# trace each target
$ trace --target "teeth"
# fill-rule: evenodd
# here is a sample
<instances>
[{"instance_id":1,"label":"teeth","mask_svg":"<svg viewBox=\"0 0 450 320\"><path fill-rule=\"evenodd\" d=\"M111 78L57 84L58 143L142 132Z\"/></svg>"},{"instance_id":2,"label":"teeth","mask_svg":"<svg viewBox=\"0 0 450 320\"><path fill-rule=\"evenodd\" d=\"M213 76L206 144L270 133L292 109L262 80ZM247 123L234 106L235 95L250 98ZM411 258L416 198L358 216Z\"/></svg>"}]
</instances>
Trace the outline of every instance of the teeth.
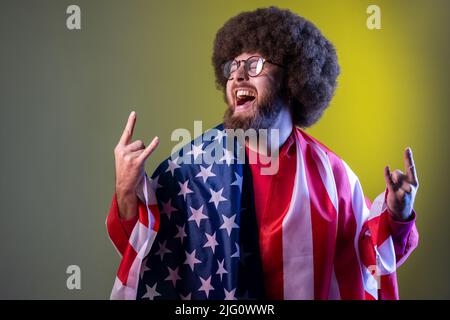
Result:
<instances>
[{"instance_id":1,"label":"teeth","mask_svg":"<svg viewBox=\"0 0 450 320\"><path fill-rule=\"evenodd\" d=\"M255 97L255 93L251 91L247 90L237 90L236 95L236 97L248 96Z\"/></svg>"}]
</instances>

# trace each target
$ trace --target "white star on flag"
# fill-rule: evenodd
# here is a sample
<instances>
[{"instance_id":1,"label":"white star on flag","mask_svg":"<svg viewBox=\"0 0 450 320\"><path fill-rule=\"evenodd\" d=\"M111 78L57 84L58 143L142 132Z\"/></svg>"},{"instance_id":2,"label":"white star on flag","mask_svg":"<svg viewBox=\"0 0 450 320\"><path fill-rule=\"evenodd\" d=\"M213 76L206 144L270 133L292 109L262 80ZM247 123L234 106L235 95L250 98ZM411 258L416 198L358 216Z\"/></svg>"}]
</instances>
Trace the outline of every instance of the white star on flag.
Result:
<instances>
[{"instance_id":1,"label":"white star on flag","mask_svg":"<svg viewBox=\"0 0 450 320\"><path fill-rule=\"evenodd\" d=\"M235 242L236 252L230 257L233 258L235 257L238 258L240 257L240 248L238 244L236 243Z\"/></svg>"},{"instance_id":2,"label":"white star on flag","mask_svg":"<svg viewBox=\"0 0 450 320\"><path fill-rule=\"evenodd\" d=\"M181 280L181 278L178 273L178 271L179 267L178 267L175 269L174 270L169 267L168 268L169 275L164 279L171 281L174 287L176 287L176 282L177 280Z\"/></svg>"},{"instance_id":3,"label":"white star on flag","mask_svg":"<svg viewBox=\"0 0 450 320\"><path fill-rule=\"evenodd\" d=\"M155 283L153 287L146 285L146 292L142 297L142 299L147 298L151 299L149 300L154 300L154 297L159 296L161 296L162 295L158 292L156 290L157 283Z\"/></svg>"},{"instance_id":4,"label":"white star on flag","mask_svg":"<svg viewBox=\"0 0 450 320\"><path fill-rule=\"evenodd\" d=\"M225 297L224 300L238 300L235 297L235 293L236 289L234 289L230 291L228 291L224 288Z\"/></svg>"},{"instance_id":5,"label":"white star on flag","mask_svg":"<svg viewBox=\"0 0 450 320\"><path fill-rule=\"evenodd\" d=\"M185 296L184 297L181 293L180 296L181 300L191 300L191 293L189 293Z\"/></svg>"},{"instance_id":6,"label":"white star on flag","mask_svg":"<svg viewBox=\"0 0 450 320\"><path fill-rule=\"evenodd\" d=\"M236 214L229 218L224 215L222 215L222 217L224 222L223 223L220 227L220 229L226 229L229 237L231 234L231 232L233 228L239 228L239 227L235 222Z\"/></svg>"},{"instance_id":7,"label":"white star on flag","mask_svg":"<svg viewBox=\"0 0 450 320\"><path fill-rule=\"evenodd\" d=\"M211 165L207 168L204 167L200 165L200 170L201 170L196 176L196 177L200 177L203 179L203 183L207 183L206 182L209 177L213 177L216 176L212 171L211 173L212 167L214 165Z\"/></svg>"},{"instance_id":8,"label":"white star on flag","mask_svg":"<svg viewBox=\"0 0 450 320\"><path fill-rule=\"evenodd\" d=\"M159 178L159 175L157 176L156 177L152 179L153 178L148 179L150 180L150 184L154 191L159 188L162 187L158 182Z\"/></svg>"},{"instance_id":9,"label":"white star on flag","mask_svg":"<svg viewBox=\"0 0 450 320\"><path fill-rule=\"evenodd\" d=\"M203 214L203 204L199 209L195 209L192 207L190 207L192 214L188 219L188 221L195 221L198 227L200 227L200 224L201 220L206 219L209 217Z\"/></svg>"},{"instance_id":10,"label":"white star on flag","mask_svg":"<svg viewBox=\"0 0 450 320\"><path fill-rule=\"evenodd\" d=\"M146 265L147 259L146 259L142 262L140 272L140 279L142 279L144 275L144 274L146 271L150 271L151 269Z\"/></svg>"},{"instance_id":11,"label":"white star on flag","mask_svg":"<svg viewBox=\"0 0 450 320\"><path fill-rule=\"evenodd\" d=\"M226 136L226 135L223 130L217 130L217 134L213 140L213 141L216 140L220 142L221 142L224 136Z\"/></svg>"},{"instance_id":12,"label":"white star on flag","mask_svg":"<svg viewBox=\"0 0 450 320\"><path fill-rule=\"evenodd\" d=\"M164 212L167 216L170 221L171 215L171 214L173 211L177 211L177 209L173 207L172 206L172 199L168 199L170 200L165 203L166 202L162 202L163 208L163 214Z\"/></svg>"},{"instance_id":13,"label":"white star on flag","mask_svg":"<svg viewBox=\"0 0 450 320\"><path fill-rule=\"evenodd\" d=\"M224 258L221 262L218 260L217 259L218 265L218 269L216 273L220 275L220 279L222 282L222 278L223 274L227 274L229 272L224 268L224 264L225 260Z\"/></svg>"},{"instance_id":14,"label":"white star on flag","mask_svg":"<svg viewBox=\"0 0 450 320\"><path fill-rule=\"evenodd\" d=\"M200 291L204 291L206 295L207 299L209 295L209 291L215 290L214 289L214 288L211 284L211 276L207 279L206 280L201 277L199 277L202 283L201 287L197 290Z\"/></svg>"},{"instance_id":15,"label":"white star on flag","mask_svg":"<svg viewBox=\"0 0 450 320\"><path fill-rule=\"evenodd\" d=\"M177 164L179 157L178 157L172 161L171 159L168 159L168 167L165 172L171 171L172 176L174 176L174 172L176 168L177 169L181 167Z\"/></svg>"},{"instance_id":16,"label":"white star on flag","mask_svg":"<svg viewBox=\"0 0 450 320\"><path fill-rule=\"evenodd\" d=\"M224 149L224 154L222 158L218 161L225 161L226 164L229 165L232 163L235 158L232 152L225 148Z\"/></svg>"},{"instance_id":17,"label":"white star on flag","mask_svg":"<svg viewBox=\"0 0 450 320\"><path fill-rule=\"evenodd\" d=\"M192 146L192 150L186 153L187 155L191 155L191 153L194 157L194 162L200 154L204 154L205 152L202 148L204 144L203 142L200 146L196 146L195 144L190 145Z\"/></svg>"},{"instance_id":18,"label":"white star on flag","mask_svg":"<svg viewBox=\"0 0 450 320\"><path fill-rule=\"evenodd\" d=\"M223 193L224 188L223 188L216 192L214 190L210 189L211 197L209 201L209 203L213 202L216 208L217 209L220 202L227 201L227 199L226 198L222 196L222 191Z\"/></svg>"},{"instance_id":19,"label":"white star on flag","mask_svg":"<svg viewBox=\"0 0 450 320\"><path fill-rule=\"evenodd\" d=\"M187 194L192 193L194 192L190 189L189 190L188 184L189 180L186 180L184 183L178 182L181 189L179 193L177 194L183 196L184 200L186 200L186 198Z\"/></svg>"},{"instance_id":20,"label":"white star on flag","mask_svg":"<svg viewBox=\"0 0 450 320\"><path fill-rule=\"evenodd\" d=\"M203 247L211 247L211 248L214 254L215 250L215 248L218 244L218 242L216 240L216 233L213 233L213 235L210 235L206 233L205 234L208 240L207 241L204 245Z\"/></svg>"},{"instance_id":21,"label":"white star on flag","mask_svg":"<svg viewBox=\"0 0 450 320\"><path fill-rule=\"evenodd\" d=\"M184 263L184 264L188 264L191 268L192 271L194 271L194 265L202 262L195 257L196 253L196 249L194 249L192 253L189 254L187 251L185 251L186 255L186 259Z\"/></svg>"},{"instance_id":22,"label":"white star on flag","mask_svg":"<svg viewBox=\"0 0 450 320\"><path fill-rule=\"evenodd\" d=\"M241 192L242 192L242 185L243 179L240 175L235 172L235 176L236 180L230 185L233 186L238 186Z\"/></svg>"},{"instance_id":23,"label":"white star on flag","mask_svg":"<svg viewBox=\"0 0 450 320\"><path fill-rule=\"evenodd\" d=\"M174 238L180 238L181 243L183 244L183 241L186 236L187 238L187 235L184 228L185 228L185 223L183 226L180 226L176 225L176 226L178 230L178 231Z\"/></svg>"},{"instance_id":24,"label":"white star on flag","mask_svg":"<svg viewBox=\"0 0 450 320\"><path fill-rule=\"evenodd\" d=\"M156 255L160 255L161 257L161 261L163 260L164 254L170 253L173 252L166 247L166 242L167 242L166 240L161 243L159 243L159 249L156 253Z\"/></svg>"}]
</instances>

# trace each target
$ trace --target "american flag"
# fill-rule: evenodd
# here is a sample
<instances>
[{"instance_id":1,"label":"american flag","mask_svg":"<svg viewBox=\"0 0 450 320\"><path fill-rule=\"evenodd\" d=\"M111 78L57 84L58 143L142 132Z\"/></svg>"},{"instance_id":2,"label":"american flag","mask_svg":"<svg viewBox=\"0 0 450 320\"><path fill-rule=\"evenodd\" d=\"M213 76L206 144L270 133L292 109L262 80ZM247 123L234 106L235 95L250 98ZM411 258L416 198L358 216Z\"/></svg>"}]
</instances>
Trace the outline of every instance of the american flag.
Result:
<instances>
[{"instance_id":1,"label":"american flag","mask_svg":"<svg viewBox=\"0 0 450 320\"><path fill-rule=\"evenodd\" d=\"M234 300L239 298L254 299L263 297L261 265L258 252L256 223L252 198L251 180L249 181L248 167L237 162L239 147L236 142L232 152L227 147L226 136L221 125L213 129L212 141L206 141L203 135L193 141L189 152L183 153L184 148L163 162L155 171L150 179L146 180L148 190L142 193L141 198L145 204L146 193L150 216L150 225L159 223L158 230L149 254L143 259L138 277L136 299L201 299ZM218 162L210 164L199 161L199 156L203 154L208 147L214 155L215 150L224 151ZM152 232L151 228L137 227L130 238L136 237L139 230L143 234ZM158 210L151 204L158 203Z\"/></svg>"},{"instance_id":2,"label":"american flag","mask_svg":"<svg viewBox=\"0 0 450 320\"><path fill-rule=\"evenodd\" d=\"M138 195L141 200L139 219L126 243L119 241L112 222L108 223L108 231L122 258L111 295L111 299L201 299L264 299L263 276L258 245L258 232L254 208L251 172L248 165L237 161L243 148L233 141L233 152L229 151L226 134L221 124L192 141L190 145L162 162L150 178L143 179ZM286 299L398 299L396 269L417 245L417 233L415 226L400 245L391 231L385 201L387 192L380 194L371 205L364 196L357 177L346 164L327 148L299 128L295 128L296 132L297 164L291 206L282 221L283 246L277 256L282 259L283 276L280 281ZM210 164L202 161L202 155L212 150L219 153L218 162Z\"/></svg>"}]
</instances>

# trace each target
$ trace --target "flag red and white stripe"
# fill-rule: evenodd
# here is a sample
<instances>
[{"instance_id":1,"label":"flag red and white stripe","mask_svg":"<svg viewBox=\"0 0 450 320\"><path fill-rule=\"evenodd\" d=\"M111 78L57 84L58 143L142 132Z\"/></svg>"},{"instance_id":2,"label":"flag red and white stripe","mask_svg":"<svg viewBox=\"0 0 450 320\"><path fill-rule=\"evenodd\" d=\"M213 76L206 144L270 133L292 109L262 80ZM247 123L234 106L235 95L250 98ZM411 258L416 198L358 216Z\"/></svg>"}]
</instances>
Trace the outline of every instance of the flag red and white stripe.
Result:
<instances>
[{"instance_id":1,"label":"flag red and white stripe","mask_svg":"<svg viewBox=\"0 0 450 320\"><path fill-rule=\"evenodd\" d=\"M142 191L138 194L140 200L138 210L139 214L138 219L129 237L125 234L118 217L118 210L116 198L114 197L110 213L106 222L109 235L119 254L122 258L119 267L111 295L111 299L121 299L132 300L136 299L136 295L139 279L142 262L149 252L154 241L159 228L159 223L160 215L157 204L155 193L152 189L146 175L138 189Z\"/></svg>"}]
</instances>

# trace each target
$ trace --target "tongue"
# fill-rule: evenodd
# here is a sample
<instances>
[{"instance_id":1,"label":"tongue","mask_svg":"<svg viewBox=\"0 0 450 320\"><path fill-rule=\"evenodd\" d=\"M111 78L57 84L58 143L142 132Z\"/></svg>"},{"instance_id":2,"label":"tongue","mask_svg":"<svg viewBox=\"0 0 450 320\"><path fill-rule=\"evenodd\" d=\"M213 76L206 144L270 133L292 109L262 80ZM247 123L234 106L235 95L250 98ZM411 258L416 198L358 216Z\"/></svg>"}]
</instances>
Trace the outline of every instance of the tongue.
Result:
<instances>
[{"instance_id":1,"label":"tongue","mask_svg":"<svg viewBox=\"0 0 450 320\"><path fill-rule=\"evenodd\" d=\"M255 98L256 97L248 96L242 96L237 99L237 105L242 105L249 101L253 101Z\"/></svg>"}]
</instances>

